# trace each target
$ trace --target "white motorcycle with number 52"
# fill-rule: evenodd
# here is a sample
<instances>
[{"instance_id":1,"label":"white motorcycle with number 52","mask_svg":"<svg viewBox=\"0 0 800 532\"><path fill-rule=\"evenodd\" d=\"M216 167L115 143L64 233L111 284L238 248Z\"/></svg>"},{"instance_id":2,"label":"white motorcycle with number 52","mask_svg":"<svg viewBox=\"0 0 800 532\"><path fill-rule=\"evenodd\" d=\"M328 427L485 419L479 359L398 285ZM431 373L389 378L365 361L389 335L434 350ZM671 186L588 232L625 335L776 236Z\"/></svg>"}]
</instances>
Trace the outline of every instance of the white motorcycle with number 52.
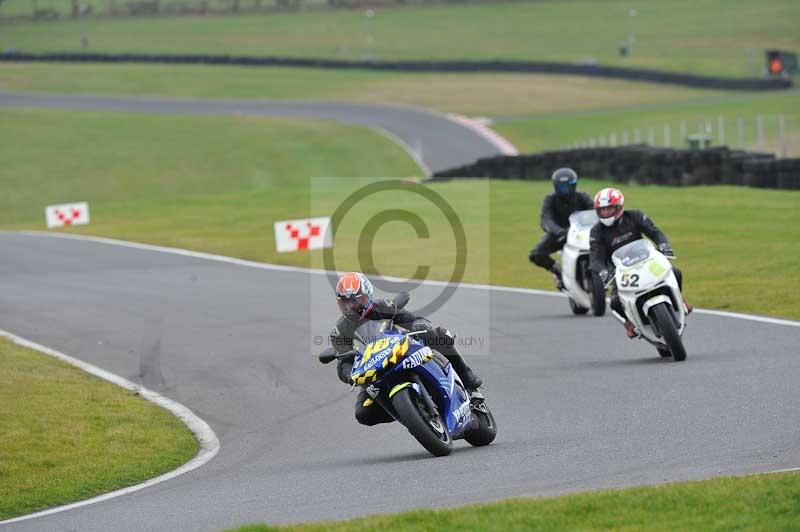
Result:
<instances>
[{"instance_id":1,"label":"white motorcycle with number 52","mask_svg":"<svg viewBox=\"0 0 800 532\"><path fill-rule=\"evenodd\" d=\"M641 239L632 242L620 248L613 253L612 260L615 267L615 278L619 299L628 317L641 337L656 347L661 357L671 357L676 361L683 361L686 357L686 352L681 339L686 326L686 310L680 289L669 259L657 250L649 240ZM625 321L622 317L614 313L616 318Z\"/></svg>"}]
</instances>

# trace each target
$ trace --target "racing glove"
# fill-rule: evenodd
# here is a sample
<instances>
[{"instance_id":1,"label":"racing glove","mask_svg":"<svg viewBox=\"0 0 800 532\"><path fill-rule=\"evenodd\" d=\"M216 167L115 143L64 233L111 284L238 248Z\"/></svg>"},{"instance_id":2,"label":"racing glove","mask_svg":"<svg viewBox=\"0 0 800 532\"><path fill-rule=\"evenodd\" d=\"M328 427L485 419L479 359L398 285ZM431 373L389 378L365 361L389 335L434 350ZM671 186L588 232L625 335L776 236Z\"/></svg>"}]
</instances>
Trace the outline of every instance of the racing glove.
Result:
<instances>
[{"instance_id":1,"label":"racing glove","mask_svg":"<svg viewBox=\"0 0 800 532\"><path fill-rule=\"evenodd\" d=\"M352 384L350 377L352 370L354 362L354 358L346 358L340 359L337 365L337 375L340 380L341 381L346 384Z\"/></svg>"},{"instance_id":2,"label":"racing glove","mask_svg":"<svg viewBox=\"0 0 800 532\"><path fill-rule=\"evenodd\" d=\"M675 254L669 243L665 242L658 245L658 249L661 253L667 257L673 257L676 255Z\"/></svg>"}]
</instances>

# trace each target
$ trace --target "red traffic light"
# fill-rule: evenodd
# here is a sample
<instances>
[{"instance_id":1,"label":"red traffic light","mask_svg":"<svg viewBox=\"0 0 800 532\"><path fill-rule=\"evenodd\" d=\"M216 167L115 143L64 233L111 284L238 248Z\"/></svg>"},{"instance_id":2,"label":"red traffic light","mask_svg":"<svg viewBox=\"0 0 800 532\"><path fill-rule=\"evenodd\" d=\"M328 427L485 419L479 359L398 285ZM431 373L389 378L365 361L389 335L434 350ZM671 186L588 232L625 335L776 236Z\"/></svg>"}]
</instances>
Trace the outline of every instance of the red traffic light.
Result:
<instances>
[{"instance_id":1,"label":"red traffic light","mask_svg":"<svg viewBox=\"0 0 800 532\"><path fill-rule=\"evenodd\" d=\"M771 76L790 76L795 74L798 69L797 54L788 51L774 50L766 50L766 67L767 73Z\"/></svg>"}]
</instances>

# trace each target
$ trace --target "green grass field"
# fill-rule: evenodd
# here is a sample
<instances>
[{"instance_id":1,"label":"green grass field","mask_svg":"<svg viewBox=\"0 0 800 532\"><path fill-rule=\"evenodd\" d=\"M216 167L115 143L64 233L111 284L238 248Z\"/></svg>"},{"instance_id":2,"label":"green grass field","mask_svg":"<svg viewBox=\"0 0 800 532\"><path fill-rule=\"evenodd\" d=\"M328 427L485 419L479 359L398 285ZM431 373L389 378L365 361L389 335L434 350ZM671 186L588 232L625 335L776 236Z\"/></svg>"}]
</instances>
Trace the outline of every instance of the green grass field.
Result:
<instances>
[{"instance_id":1,"label":"green grass field","mask_svg":"<svg viewBox=\"0 0 800 532\"><path fill-rule=\"evenodd\" d=\"M390 515L372 516L346 521L279 527L253 525L232 529L236 532L252 532L383 531L428 531L449 530L472 531L637 530L656 531L691 530L716 531L746 530L795 531L800 518L800 473L779 474L717 479L657 486L603 491L540 499L514 499L501 502L443 510L419 510Z\"/></svg>"},{"instance_id":2,"label":"green grass field","mask_svg":"<svg viewBox=\"0 0 800 532\"><path fill-rule=\"evenodd\" d=\"M0 49L11 47L24 51L80 51L82 35L88 37L90 51L212 53L330 57L358 59L369 53L380 59L449 59L454 58L577 61L596 60L604 64L624 65L748 77L760 73L765 48L799 49L800 37L795 24L800 17L800 4L792 0L736 0L700 0L688 4L682 0L642 1L621 0L536 2L378 9L376 15L368 20L363 10L352 10L216 17L175 17L96 19L4 23L0 31ZM617 53L618 43L635 35L632 55L622 58ZM1 9L12 12L23 0L8 0ZM750 65L746 51L753 50L754 62ZM636 16L628 15L635 8Z\"/></svg>"},{"instance_id":3,"label":"green grass field","mask_svg":"<svg viewBox=\"0 0 800 532\"><path fill-rule=\"evenodd\" d=\"M178 200L187 196L205 195L213 205L215 197L234 191L261 192L266 199L285 190L300 176L362 176L382 173L391 176L419 174L419 170L402 149L390 141L366 129L323 122L245 117L171 117L146 115L81 112L48 112L17 110L0 110L0 136L16 140L0 145L4 163L0 169L0 180L5 191L2 201L7 210L0 215L0 224L29 223L40 218L42 206L50 202L85 197L99 204L101 219L103 202L122 201L134 206L130 214L135 215L137 202ZM164 205L163 221L173 218L173 209ZM266 212L278 202L266 200L260 205ZM144 215L143 225L159 221Z\"/></svg>"},{"instance_id":4,"label":"green grass field","mask_svg":"<svg viewBox=\"0 0 800 532\"><path fill-rule=\"evenodd\" d=\"M198 445L191 432L172 414L116 386L91 376L72 366L0 338L0 426L2 430L0 441L0 520L65 503L88 498L151 478L176 468L196 454Z\"/></svg>"},{"instance_id":5,"label":"green grass field","mask_svg":"<svg viewBox=\"0 0 800 532\"><path fill-rule=\"evenodd\" d=\"M365 130L315 122L276 121L241 117L175 117L53 111L0 111L0 134L17 142L0 145L0 180L9 192L0 198L0 227L7 229L43 229L42 209L48 203L89 200L93 224L70 231L194 249L273 263L321 266L321 253L277 254L274 250L273 221L331 214L351 188L352 181L344 179L312 186L312 177L399 177L417 174L417 170L405 153L385 139ZM726 187L677 188L641 186L625 188L628 206L646 210L671 238L687 278L686 297L699 306L800 318L800 249L793 244L800 236L796 192ZM548 183L460 181L432 186L460 212L470 235L479 240L468 257L465 280L550 289L551 276L530 266L526 254L539 237L538 218L541 197L551 189ZM420 241L409 227L400 223L387 225L375 245L376 253L401 257L376 265L384 274L411 275L422 255L431 263L432 278L449 278L455 251L445 217L428 216L431 210L407 195L391 199L393 205L421 213L431 226L432 238ZM369 217L376 202L369 203L343 225L336 253L339 268L358 267L356 242L363 220ZM607 183L585 179L580 186L591 193ZM360 157L366 146L370 157Z\"/></svg>"}]
</instances>

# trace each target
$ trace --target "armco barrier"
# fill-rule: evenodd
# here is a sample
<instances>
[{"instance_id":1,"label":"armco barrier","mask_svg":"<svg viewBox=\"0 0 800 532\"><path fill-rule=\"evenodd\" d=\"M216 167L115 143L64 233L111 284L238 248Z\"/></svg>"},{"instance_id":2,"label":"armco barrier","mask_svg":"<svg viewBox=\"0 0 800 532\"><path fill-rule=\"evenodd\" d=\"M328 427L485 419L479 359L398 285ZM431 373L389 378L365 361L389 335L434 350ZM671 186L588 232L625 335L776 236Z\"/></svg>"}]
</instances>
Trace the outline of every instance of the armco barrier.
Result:
<instances>
[{"instance_id":1,"label":"armco barrier","mask_svg":"<svg viewBox=\"0 0 800 532\"><path fill-rule=\"evenodd\" d=\"M507 73L536 73L587 76L649 82L701 88L733 90L771 90L792 88L793 84L791 78L730 78L637 68L552 62L491 60L487 61L378 61L368 60L360 61L314 58L300 58L265 56L202 55L75 53L31 53L9 52L0 54L0 61L19 62L104 62L190 64L299 67L316 68L414 72L484 72Z\"/></svg>"},{"instance_id":2,"label":"armco barrier","mask_svg":"<svg viewBox=\"0 0 800 532\"><path fill-rule=\"evenodd\" d=\"M601 147L543 152L535 154L512 156L500 156L478 160L472 164L435 173L429 181L440 181L456 178L479 178L533 180L547 180L556 168L570 166L583 176L615 180L616 182L681 186L719 184L796 190L800 190L800 159L775 159L772 154L731 150L725 146L701 150L659 148L642 145L619 147Z\"/></svg>"}]
</instances>

